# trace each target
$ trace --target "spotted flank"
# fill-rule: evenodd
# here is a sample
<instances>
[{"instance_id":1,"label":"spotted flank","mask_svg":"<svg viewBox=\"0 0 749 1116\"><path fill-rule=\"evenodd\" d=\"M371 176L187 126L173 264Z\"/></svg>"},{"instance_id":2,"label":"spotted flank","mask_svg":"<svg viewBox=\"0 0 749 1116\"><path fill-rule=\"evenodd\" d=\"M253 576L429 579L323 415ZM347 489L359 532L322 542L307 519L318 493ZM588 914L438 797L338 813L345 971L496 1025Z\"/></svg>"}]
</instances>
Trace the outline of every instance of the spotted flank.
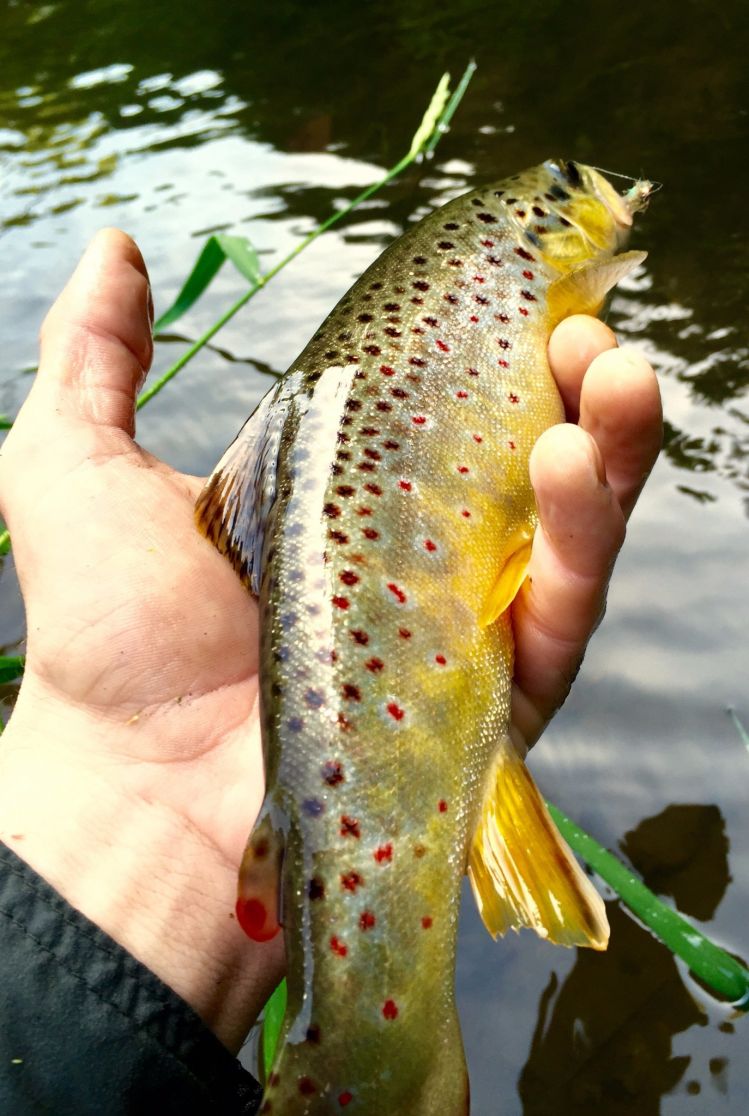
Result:
<instances>
[{"instance_id":1,"label":"spotted flank","mask_svg":"<svg viewBox=\"0 0 749 1116\"><path fill-rule=\"evenodd\" d=\"M525 579L536 519L527 461L538 434L564 416L545 355L550 331L566 314L598 311L609 289L644 259L644 252L618 253L651 188L644 181L622 198L598 172L576 163L550 162L457 199L423 220L388 248L343 298L284 377L265 398L219 464L198 501L197 522L259 598L261 625L261 697L267 786L263 810L249 839L239 876L238 920L251 937L265 942L283 927L288 965L288 1004L281 1049L265 1090L262 1113L457 1116L468 1112L468 1084L454 997L455 946L461 879L468 870L482 917L493 935L528 925L554 942L605 948L608 931L602 902L561 840L508 734L513 645L508 609Z\"/></svg>"}]
</instances>

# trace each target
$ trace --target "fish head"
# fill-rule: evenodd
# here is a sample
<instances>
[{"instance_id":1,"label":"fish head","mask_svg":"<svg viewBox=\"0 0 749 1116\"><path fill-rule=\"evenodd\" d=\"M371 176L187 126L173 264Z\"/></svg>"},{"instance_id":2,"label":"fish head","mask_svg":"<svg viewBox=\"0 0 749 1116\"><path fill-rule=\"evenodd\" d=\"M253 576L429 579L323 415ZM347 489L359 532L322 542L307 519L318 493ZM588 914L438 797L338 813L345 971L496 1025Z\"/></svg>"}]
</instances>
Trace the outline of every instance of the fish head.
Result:
<instances>
[{"instance_id":1,"label":"fish head","mask_svg":"<svg viewBox=\"0 0 749 1116\"><path fill-rule=\"evenodd\" d=\"M634 213L645 209L654 185L646 180L633 180L633 186L622 196L597 169L573 161L551 159L511 181L513 197L504 199L511 217L548 263L563 274L592 259L611 256L625 244L632 225Z\"/></svg>"}]
</instances>

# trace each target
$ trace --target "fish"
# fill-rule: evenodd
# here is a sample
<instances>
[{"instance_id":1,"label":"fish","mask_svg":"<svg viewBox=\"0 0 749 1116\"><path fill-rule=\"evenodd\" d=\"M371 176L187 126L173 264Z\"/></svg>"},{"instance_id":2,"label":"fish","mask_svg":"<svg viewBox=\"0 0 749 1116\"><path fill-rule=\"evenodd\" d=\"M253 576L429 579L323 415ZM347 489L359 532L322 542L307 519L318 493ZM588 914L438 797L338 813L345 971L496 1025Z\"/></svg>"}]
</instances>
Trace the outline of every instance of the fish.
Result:
<instances>
[{"instance_id":1,"label":"fish","mask_svg":"<svg viewBox=\"0 0 749 1116\"><path fill-rule=\"evenodd\" d=\"M509 730L513 649L509 607L525 579L537 517L529 475L529 455L540 433L565 417L546 354L551 329L569 313L597 313L611 288L645 259L645 252L621 250L653 187L642 179L621 196L598 170L558 158L458 197L420 221L386 249L345 295L283 377L265 396L211 476L196 504L197 526L226 556L259 604L261 623L261 716L267 794L241 862L236 913L252 939L267 942L283 928L287 962L288 1003L278 1055L265 1087L261 1111L289 1116L339 1113L461 1116L469 1111L469 1084L453 990L461 880L467 872L485 925L493 936L528 925L553 942L605 948L609 930L603 902L560 837Z\"/></svg>"}]
</instances>

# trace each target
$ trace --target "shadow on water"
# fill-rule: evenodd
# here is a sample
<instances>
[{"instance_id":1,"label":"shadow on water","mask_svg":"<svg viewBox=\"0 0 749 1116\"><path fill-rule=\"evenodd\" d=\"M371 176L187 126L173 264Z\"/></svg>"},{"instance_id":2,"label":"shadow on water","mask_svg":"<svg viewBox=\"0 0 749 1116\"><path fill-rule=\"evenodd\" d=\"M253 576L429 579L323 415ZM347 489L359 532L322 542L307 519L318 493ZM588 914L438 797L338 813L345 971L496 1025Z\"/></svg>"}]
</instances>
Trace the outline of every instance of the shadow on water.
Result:
<instances>
[{"instance_id":1,"label":"shadow on water","mask_svg":"<svg viewBox=\"0 0 749 1116\"><path fill-rule=\"evenodd\" d=\"M561 986L553 973L541 996L531 1049L517 1085L525 1116L656 1116L661 1110L661 1099L683 1082L691 1057L673 1055L672 1039L694 1025L707 1026L708 1017L684 984L672 954L615 903L607 903L612 942L604 955L579 950L575 966ZM721 812L713 805L671 805L655 817L647 818L625 836L621 847L651 889L673 897L682 913L704 920L712 917L729 884L728 844ZM727 1065L727 1059L715 1059L710 1072L718 1089ZM687 1094L701 1091L700 1081L686 1082Z\"/></svg>"}]
</instances>

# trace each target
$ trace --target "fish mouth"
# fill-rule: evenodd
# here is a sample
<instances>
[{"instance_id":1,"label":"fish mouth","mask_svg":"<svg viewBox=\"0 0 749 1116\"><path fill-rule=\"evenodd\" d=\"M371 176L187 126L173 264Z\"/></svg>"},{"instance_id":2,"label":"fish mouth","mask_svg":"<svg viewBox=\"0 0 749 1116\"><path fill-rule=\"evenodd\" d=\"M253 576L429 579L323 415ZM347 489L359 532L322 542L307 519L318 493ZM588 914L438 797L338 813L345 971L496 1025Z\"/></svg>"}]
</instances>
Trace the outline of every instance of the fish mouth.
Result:
<instances>
[{"instance_id":1,"label":"fish mouth","mask_svg":"<svg viewBox=\"0 0 749 1116\"><path fill-rule=\"evenodd\" d=\"M634 214L645 209L653 192L660 186L646 179L640 179L567 160L546 160L545 165L549 172L574 189L586 191L598 197L609 210L617 224L627 231L632 226ZM630 183L630 188L620 195L605 175L621 179Z\"/></svg>"}]
</instances>

